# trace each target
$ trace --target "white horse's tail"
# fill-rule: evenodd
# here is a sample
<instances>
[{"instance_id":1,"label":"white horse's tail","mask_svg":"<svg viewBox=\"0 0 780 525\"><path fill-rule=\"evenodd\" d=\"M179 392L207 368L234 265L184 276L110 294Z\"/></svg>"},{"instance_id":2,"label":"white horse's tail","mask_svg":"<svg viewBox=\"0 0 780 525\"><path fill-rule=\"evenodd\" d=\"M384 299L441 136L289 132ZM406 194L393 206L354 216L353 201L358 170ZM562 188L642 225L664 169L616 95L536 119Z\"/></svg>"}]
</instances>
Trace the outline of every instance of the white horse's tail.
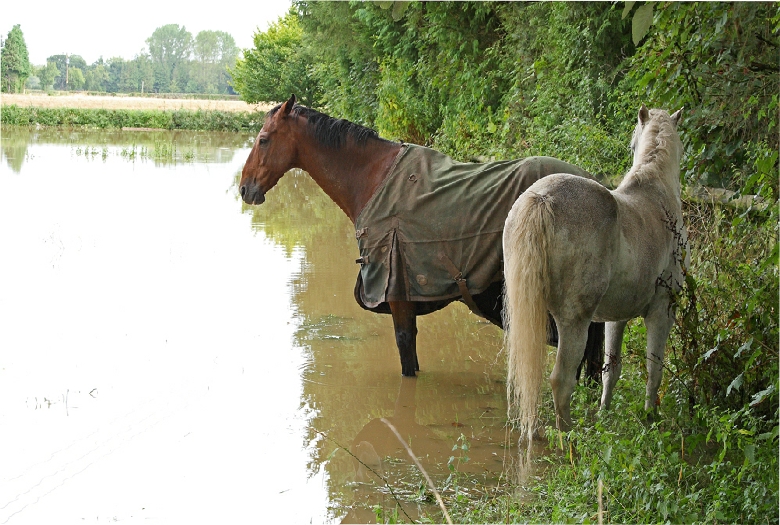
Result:
<instances>
[{"instance_id":1,"label":"white horse's tail","mask_svg":"<svg viewBox=\"0 0 780 525\"><path fill-rule=\"evenodd\" d=\"M510 419L515 419L519 423L521 434L527 435L529 446L535 429L541 387L546 367L548 318L547 297L549 288L548 265L549 240L553 230L553 214L550 197L526 191L515 203L506 220L503 239L505 283L504 312L505 344L508 354L508 369L507 390Z\"/></svg>"}]
</instances>

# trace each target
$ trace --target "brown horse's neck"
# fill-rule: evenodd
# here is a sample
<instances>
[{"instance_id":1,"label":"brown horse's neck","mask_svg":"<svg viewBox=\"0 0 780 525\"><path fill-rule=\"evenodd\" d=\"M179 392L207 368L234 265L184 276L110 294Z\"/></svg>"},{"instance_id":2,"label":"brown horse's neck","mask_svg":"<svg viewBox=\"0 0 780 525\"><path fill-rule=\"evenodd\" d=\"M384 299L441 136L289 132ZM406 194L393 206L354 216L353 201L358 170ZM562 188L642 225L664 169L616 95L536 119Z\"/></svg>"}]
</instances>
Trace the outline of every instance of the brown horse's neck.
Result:
<instances>
[{"instance_id":1,"label":"brown horse's neck","mask_svg":"<svg viewBox=\"0 0 780 525\"><path fill-rule=\"evenodd\" d=\"M378 139L370 138L363 144L357 144L350 137L345 144L338 148L327 147L310 140L298 140L299 146L296 167L306 171L325 192L346 214L354 224L358 216L368 201L382 183L401 148L402 144Z\"/></svg>"}]
</instances>

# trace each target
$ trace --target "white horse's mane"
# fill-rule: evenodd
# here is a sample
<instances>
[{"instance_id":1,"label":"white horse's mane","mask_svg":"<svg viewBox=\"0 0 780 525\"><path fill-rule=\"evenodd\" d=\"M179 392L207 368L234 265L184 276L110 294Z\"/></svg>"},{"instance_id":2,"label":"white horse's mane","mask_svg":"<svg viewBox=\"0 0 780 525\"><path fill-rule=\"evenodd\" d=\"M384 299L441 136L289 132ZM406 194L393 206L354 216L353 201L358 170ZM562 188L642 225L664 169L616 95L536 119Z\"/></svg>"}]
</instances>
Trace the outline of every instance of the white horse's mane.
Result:
<instances>
[{"instance_id":1,"label":"white horse's mane","mask_svg":"<svg viewBox=\"0 0 780 525\"><path fill-rule=\"evenodd\" d=\"M676 131L676 124L666 111L652 108L649 112L649 120L644 124L638 122L632 141L632 147L635 147L633 164L620 186L630 183L641 183L653 180L661 180L673 189L678 196L680 192L680 183L679 179L682 144Z\"/></svg>"}]
</instances>

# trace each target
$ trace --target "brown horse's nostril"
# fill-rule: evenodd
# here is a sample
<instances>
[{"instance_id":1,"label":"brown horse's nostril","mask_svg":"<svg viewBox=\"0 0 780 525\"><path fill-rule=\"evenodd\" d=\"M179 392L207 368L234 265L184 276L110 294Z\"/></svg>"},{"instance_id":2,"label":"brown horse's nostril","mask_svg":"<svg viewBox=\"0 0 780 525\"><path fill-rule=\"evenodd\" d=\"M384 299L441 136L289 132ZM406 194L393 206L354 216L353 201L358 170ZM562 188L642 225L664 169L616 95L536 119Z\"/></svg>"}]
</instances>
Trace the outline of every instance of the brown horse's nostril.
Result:
<instances>
[{"instance_id":1,"label":"brown horse's nostril","mask_svg":"<svg viewBox=\"0 0 780 525\"><path fill-rule=\"evenodd\" d=\"M246 187L247 186L244 185L240 186L240 194L242 198L245 196L246 192Z\"/></svg>"}]
</instances>

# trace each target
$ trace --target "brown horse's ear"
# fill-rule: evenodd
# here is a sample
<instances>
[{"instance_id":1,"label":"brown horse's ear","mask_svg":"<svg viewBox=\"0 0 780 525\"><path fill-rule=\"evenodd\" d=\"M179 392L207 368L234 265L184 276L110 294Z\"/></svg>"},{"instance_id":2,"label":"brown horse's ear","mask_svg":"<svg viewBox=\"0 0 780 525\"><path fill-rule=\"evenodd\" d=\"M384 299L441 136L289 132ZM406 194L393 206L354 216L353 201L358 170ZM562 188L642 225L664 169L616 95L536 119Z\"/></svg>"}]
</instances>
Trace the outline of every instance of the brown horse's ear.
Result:
<instances>
[{"instance_id":1,"label":"brown horse's ear","mask_svg":"<svg viewBox=\"0 0 780 525\"><path fill-rule=\"evenodd\" d=\"M649 120L649 110L643 103L639 111L638 118L639 123L643 125Z\"/></svg>"},{"instance_id":2,"label":"brown horse's ear","mask_svg":"<svg viewBox=\"0 0 780 525\"><path fill-rule=\"evenodd\" d=\"M290 98L287 102L285 102L281 109L282 116L284 117L288 116L290 112L293 108L296 102L296 98L294 94L292 94Z\"/></svg>"},{"instance_id":3,"label":"brown horse's ear","mask_svg":"<svg viewBox=\"0 0 780 525\"><path fill-rule=\"evenodd\" d=\"M681 108L673 114L672 113L671 118L676 128L677 126L678 128L679 123L681 120L682 112L684 108Z\"/></svg>"}]
</instances>

